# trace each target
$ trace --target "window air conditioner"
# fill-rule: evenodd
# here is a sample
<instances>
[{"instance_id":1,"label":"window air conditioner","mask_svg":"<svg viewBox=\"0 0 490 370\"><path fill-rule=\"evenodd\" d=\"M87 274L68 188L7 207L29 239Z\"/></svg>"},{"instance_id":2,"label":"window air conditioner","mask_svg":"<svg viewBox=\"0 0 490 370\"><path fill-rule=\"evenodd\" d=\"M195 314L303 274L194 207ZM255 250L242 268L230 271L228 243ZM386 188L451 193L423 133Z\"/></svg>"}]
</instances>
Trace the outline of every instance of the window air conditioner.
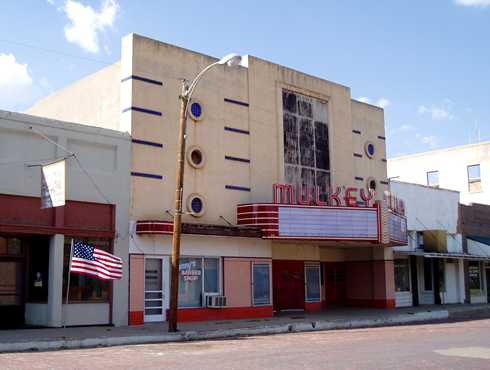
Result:
<instances>
[{"instance_id":1,"label":"window air conditioner","mask_svg":"<svg viewBox=\"0 0 490 370\"><path fill-rule=\"evenodd\" d=\"M207 295L205 296L206 302L206 307L211 308L218 308L225 307L226 305L226 296L214 295Z\"/></svg>"}]
</instances>

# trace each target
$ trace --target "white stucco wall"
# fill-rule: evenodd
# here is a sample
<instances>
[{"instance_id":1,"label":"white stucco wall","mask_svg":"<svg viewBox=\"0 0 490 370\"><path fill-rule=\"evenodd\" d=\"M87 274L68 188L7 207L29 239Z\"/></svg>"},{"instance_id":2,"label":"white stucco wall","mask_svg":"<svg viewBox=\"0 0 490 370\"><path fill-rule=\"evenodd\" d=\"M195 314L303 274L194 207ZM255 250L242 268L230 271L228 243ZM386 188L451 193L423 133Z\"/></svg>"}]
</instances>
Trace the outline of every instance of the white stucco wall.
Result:
<instances>
[{"instance_id":1,"label":"white stucco wall","mask_svg":"<svg viewBox=\"0 0 490 370\"><path fill-rule=\"evenodd\" d=\"M481 143L461 146L445 149L388 159L388 177L393 179L425 185L427 185L427 172L434 171L439 171L439 186L443 188L459 191L461 195L461 203L467 204L474 203L490 204L490 181L488 177L490 173L490 141ZM476 164L480 164L481 186L482 192L469 193L468 188L468 181L467 166Z\"/></svg>"},{"instance_id":2,"label":"white stucco wall","mask_svg":"<svg viewBox=\"0 0 490 370\"><path fill-rule=\"evenodd\" d=\"M419 231L428 230L447 230L448 234L453 234L457 233L458 217L459 192L440 189L409 183L397 181L391 181L390 186L391 192L405 201L408 230L415 230Z\"/></svg>"}]
</instances>

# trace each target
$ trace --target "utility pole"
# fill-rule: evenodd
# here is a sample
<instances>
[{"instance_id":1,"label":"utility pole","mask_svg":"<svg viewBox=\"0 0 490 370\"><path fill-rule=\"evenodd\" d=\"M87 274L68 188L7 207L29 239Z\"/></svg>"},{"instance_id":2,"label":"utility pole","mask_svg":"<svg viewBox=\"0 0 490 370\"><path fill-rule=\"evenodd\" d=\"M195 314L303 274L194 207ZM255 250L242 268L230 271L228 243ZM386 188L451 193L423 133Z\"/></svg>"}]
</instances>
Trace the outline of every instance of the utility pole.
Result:
<instances>
[{"instance_id":1,"label":"utility pole","mask_svg":"<svg viewBox=\"0 0 490 370\"><path fill-rule=\"evenodd\" d=\"M181 106L180 110L178 143L177 158L175 202L175 207L173 227L172 249L171 272L171 284L170 305L168 323L168 332L177 332L178 287L179 283L179 271L180 249L182 222L182 207L183 187L184 169L185 165L184 160L185 156L187 109L189 100L187 95L188 91L187 83L184 79L182 82L182 92L180 96Z\"/></svg>"}]
</instances>

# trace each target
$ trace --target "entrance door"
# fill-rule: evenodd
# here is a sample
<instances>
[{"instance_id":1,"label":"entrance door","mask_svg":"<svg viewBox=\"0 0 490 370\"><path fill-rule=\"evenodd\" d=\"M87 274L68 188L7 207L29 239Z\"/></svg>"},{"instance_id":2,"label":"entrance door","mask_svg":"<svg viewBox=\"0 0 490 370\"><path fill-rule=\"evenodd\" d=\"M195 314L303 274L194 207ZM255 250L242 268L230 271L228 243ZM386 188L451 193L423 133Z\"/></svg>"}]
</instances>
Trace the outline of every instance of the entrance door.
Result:
<instances>
[{"instance_id":1,"label":"entrance door","mask_svg":"<svg viewBox=\"0 0 490 370\"><path fill-rule=\"evenodd\" d=\"M487 298L487 302L490 303L490 268L486 268L485 270L486 274L486 280Z\"/></svg>"},{"instance_id":2,"label":"entrance door","mask_svg":"<svg viewBox=\"0 0 490 370\"><path fill-rule=\"evenodd\" d=\"M324 262L325 295L326 305L343 305L345 301L345 296L346 288L345 284L346 278L346 268L344 262Z\"/></svg>"},{"instance_id":3,"label":"entrance door","mask_svg":"<svg viewBox=\"0 0 490 370\"><path fill-rule=\"evenodd\" d=\"M25 270L24 255L21 240L17 238L4 237L0 236L0 328L13 328L24 323L25 283Z\"/></svg>"},{"instance_id":4,"label":"entrance door","mask_svg":"<svg viewBox=\"0 0 490 370\"><path fill-rule=\"evenodd\" d=\"M145 322L161 321L165 321L165 311L166 307L164 277L164 258L145 258L145 283L144 306L144 318Z\"/></svg>"},{"instance_id":5,"label":"entrance door","mask_svg":"<svg viewBox=\"0 0 490 370\"><path fill-rule=\"evenodd\" d=\"M458 290L459 292L458 275L458 264L453 261L449 262L446 262L445 267L445 275L446 279L445 284L445 299L443 303L451 304L452 303L459 303L459 297Z\"/></svg>"},{"instance_id":6,"label":"entrance door","mask_svg":"<svg viewBox=\"0 0 490 370\"><path fill-rule=\"evenodd\" d=\"M305 289L304 266L304 261L295 261L273 260L273 282L274 304L274 310L278 311L285 310L304 310L305 306Z\"/></svg>"}]
</instances>

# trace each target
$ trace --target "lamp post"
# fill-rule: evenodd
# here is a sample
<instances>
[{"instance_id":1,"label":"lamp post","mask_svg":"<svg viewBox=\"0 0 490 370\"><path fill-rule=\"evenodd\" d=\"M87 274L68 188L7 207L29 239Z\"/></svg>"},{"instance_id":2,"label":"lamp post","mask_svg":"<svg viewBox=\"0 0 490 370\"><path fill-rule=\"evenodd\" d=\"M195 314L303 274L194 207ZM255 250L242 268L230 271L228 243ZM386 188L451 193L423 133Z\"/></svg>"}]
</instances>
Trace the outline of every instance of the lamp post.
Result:
<instances>
[{"instance_id":1,"label":"lamp post","mask_svg":"<svg viewBox=\"0 0 490 370\"><path fill-rule=\"evenodd\" d=\"M182 83L182 92L180 96L181 105L180 109L177 160L176 179L175 202L175 209L173 227L172 252L171 268L170 305L168 323L168 332L177 332L178 285L179 283L179 270L180 250L182 217L183 180L184 174L184 164L186 140L186 123L187 119L188 105L191 100L192 95L198 83L206 72L218 65L226 65L231 67L239 65L241 61L241 56L237 54L229 54L218 61L209 65L200 72L192 81L188 86L185 80Z\"/></svg>"}]
</instances>

